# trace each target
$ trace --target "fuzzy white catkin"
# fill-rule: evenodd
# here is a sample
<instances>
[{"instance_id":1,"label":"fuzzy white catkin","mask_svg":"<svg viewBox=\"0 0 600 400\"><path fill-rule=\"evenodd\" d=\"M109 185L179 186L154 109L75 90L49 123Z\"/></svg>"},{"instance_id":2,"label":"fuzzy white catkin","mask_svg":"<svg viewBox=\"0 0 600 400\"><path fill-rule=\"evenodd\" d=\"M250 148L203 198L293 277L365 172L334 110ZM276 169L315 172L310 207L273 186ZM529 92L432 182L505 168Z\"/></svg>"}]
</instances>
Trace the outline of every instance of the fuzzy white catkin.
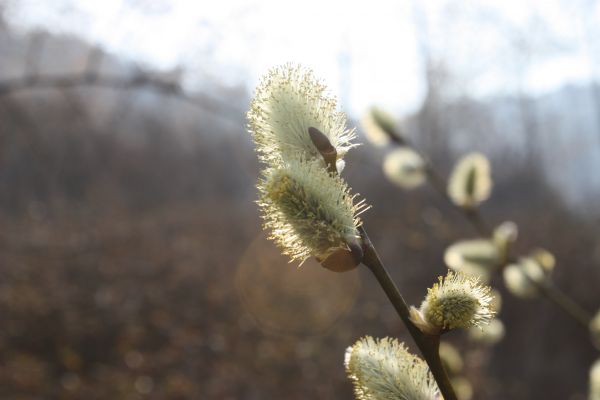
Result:
<instances>
[{"instance_id":1,"label":"fuzzy white catkin","mask_svg":"<svg viewBox=\"0 0 600 400\"><path fill-rule=\"evenodd\" d=\"M491 241L487 239L475 239L460 241L448 247L445 252L444 256L444 260L447 266L453 270L462 273L479 277L482 282L489 282L490 274L499 266L500 257L497 246Z\"/></svg>"},{"instance_id":2,"label":"fuzzy white catkin","mask_svg":"<svg viewBox=\"0 0 600 400\"><path fill-rule=\"evenodd\" d=\"M366 113L365 113L361 119L361 126L368 140L376 146L386 146L390 141L389 131L393 131L396 124L393 116L385 111L377 107L373 107Z\"/></svg>"},{"instance_id":3,"label":"fuzzy white catkin","mask_svg":"<svg viewBox=\"0 0 600 400\"><path fill-rule=\"evenodd\" d=\"M469 328L475 326L479 327L488 323L496 313L491 307L492 299L490 295L491 287L480 284L478 279L464 274L449 271L444 278L440 277L438 282L430 288L419 310L425 322L439 329Z\"/></svg>"},{"instance_id":4,"label":"fuzzy white catkin","mask_svg":"<svg viewBox=\"0 0 600 400\"><path fill-rule=\"evenodd\" d=\"M261 210L265 228L271 231L271 239L293 260L303 261L311 255L323 260L336 249L344 247L348 241L358 237L357 229L360 224L359 214L366 208L363 202L355 202L355 196L351 195L348 187L339 176L328 173L318 160L306 161L299 159L291 159L282 166L268 169L263 172L264 177L258 184L260 196L258 203Z\"/></svg>"},{"instance_id":5,"label":"fuzzy white catkin","mask_svg":"<svg viewBox=\"0 0 600 400\"><path fill-rule=\"evenodd\" d=\"M347 349L344 362L348 376L353 382L355 395L358 400L389 400L393 399L406 400L437 400L440 393L425 361L409 353L403 343L399 343L396 339L384 338L380 340L367 336L359 340L352 346Z\"/></svg>"},{"instance_id":6,"label":"fuzzy white catkin","mask_svg":"<svg viewBox=\"0 0 600 400\"><path fill-rule=\"evenodd\" d=\"M425 163L421 156L413 150L407 147L400 147L387 155L383 164L383 170L387 178L392 182L405 189L413 189L423 184L427 178L425 170Z\"/></svg>"},{"instance_id":7,"label":"fuzzy white catkin","mask_svg":"<svg viewBox=\"0 0 600 400\"><path fill-rule=\"evenodd\" d=\"M553 254L547 250L543 248L536 248L530 252L529 256L537 262L544 271L546 273L551 273L556 265L556 260Z\"/></svg>"},{"instance_id":8,"label":"fuzzy white catkin","mask_svg":"<svg viewBox=\"0 0 600 400\"><path fill-rule=\"evenodd\" d=\"M548 251L541 249L535 249L529 256L519 259L518 263L509 265L504 269L503 273L504 283L508 290L517 297L526 298L531 298L535 297L539 294L534 282L543 283L554 268L555 263L554 258Z\"/></svg>"},{"instance_id":9,"label":"fuzzy white catkin","mask_svg":"<svg viewBox=\"0 0 600 400\"><path fill-rule=\"evenodd\" d=\"M467 208L471 208L486 200L490 195L492 187L491 173L489 161L483 154L477 153L471 153L461 159L455 166L449 179L448 188L448 195L455 204L461 207Z\"/></svg>"},{"instance_id":10,"label":"fuzzy white catkin","mask_svg":"<svg viewBox=\"0 0 600 400\"><path fill-rule=\"evenodd\" d=\"M356 135L354 131L346 128L346 115L337 110L337 100L329 95L324 84L316 78L311 70L292 64L287 64L271 69L262 79L252 100L248 114L248 127L253 137L259 157L264 162L272 166L280 166L291 157L301 156L308 160L317 159L323 161L308 133L310 127L316 128L325 135L336 150L338 158L343 157L349 149L355 146L352 142Z\"/></svg>"}]
</instances>

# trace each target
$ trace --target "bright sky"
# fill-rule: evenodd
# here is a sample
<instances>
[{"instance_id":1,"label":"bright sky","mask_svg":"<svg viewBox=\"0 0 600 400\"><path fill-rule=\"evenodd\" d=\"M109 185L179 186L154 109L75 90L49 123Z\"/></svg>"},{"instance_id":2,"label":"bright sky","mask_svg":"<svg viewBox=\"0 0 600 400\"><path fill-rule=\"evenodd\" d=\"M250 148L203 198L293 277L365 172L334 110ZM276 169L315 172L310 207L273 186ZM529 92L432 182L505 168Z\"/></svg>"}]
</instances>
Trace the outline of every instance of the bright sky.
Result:
<instances>
[{"instance_id":1,"label":"bright sky","mask_svg":"<svg viewBox=\"0 0 600 400\"><path fill-rule=\"evenodd\" d=\"M208 77L233 85L244 84L253 87L261 74L271 66L291 61L310 66L342 101L345 110L356 115L372 104L379 104L398 114L415 110L423 100L425 87L419 42L428 44L434 59L446 67L453 84L447 88L449 93L479 95L496 94L521 88L533 92L543 92L569 82L586 81L593 75L591 54L600 54L600 42L593 43L585 38L600 37L600 5L593 1L541 0L525 2L521 0L491 0L484 2L473 0L439 0L435 1L397 0L344 1L308 0L293 2L278 0L222 0L218 1L180 0L8 0L7 15L9 22L24 30L42 27L56 32L73 33L100 44L108 51L165 70L181 66L187 68L187 82L201 82Z\"/></svg>"}]
</instances>

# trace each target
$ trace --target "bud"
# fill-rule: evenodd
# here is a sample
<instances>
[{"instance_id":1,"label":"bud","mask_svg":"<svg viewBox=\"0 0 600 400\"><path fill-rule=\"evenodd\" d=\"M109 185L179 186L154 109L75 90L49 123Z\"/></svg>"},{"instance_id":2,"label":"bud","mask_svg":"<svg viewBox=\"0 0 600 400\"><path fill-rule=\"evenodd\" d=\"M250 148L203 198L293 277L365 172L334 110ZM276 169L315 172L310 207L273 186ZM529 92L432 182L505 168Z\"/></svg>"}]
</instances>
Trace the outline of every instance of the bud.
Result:
<instances>
[{"instance_id":1,"label":"bud","mask_svg":"<svg viewBox=\"0 0 600 400\"><path fill-rule=\"evenodd\" d=\"M420 358L409 353L405 345L394 339L386 338L378 340L368 336L359 340L352 346L347 349L344 363L348 377L353 381L355 396L359 400L398 399L423 400L437 400L439 395L437 385L426 363Z\"/></svg>"},{"instance_id":2,"label":"bud","mask_svg":"<svg viewBox=\"0 0 600 400\"><path fill-rule=\"evenodd\" d=\"M462 372L464 364L463 360L460 354L453 345L447 342L441 341L439 348L439 354L445 370L447 371L449 375L457 375Z\"/></svg>"},{"instance_id":3,"label":"bud","mask_svg":"<svg viewBox=\"0 0 600 400\"><path fill-rule=\"evenodd\" d=\"M470 382L467 378L460 376L451 378L451 383L455 391L458 400L471 400L473 396L473 388Z\"/></svg>"},{"instance_id":4,"label":"bud","mask_svg":"<svg viewBox=\"0 0 600 400\"><path fill-rule=\"evenodd\" d=\"M589 400L600 400L600 358L592 366L590 370L589 377L590 380L589 385L590 385L589 389L590 391L589 396Z\"/></svg>"},{"instance_id":5,"label":"bud","mask_svg":"<svg viewBox=\"0 0 600 400\"><path fill-rule=\"evenodd\" d=\"M338 250L342 249L354 254L359 236L357 229L360 224L359 214L366 209L363 201L355 203L355 197L341 178L326 171L320 160L305 161L296 159L287 161L281 168L269 168L263 172L264 177L258 184L260 195L258 203L261 209L265 228L271 230L271 237L284 252L293 260L303 261L310 256L314 256L320 261L326 260L333 253L338 260L341 256ZM341 270L350 269L342 266Z\"/></svg>"},{"instance_id":6,"label":"bud","mask_svg":"<svg viewBox=\"0 0 600 400\"><path fill-rule=\"evenodd\" d=\"M497 343L503 339L505 334L505 329L504 325L500 319L494 318L487 325L480 328L469 328L469 336L471 340L487 345L493 345Z\"/></svg>"},{"instance_id":7,"label":"bud","mask_svg":"<svg viewBox=\"0 0 600 400\"><path fill-rule=\"evenodd\" d=\"M480 284L477 278L449 271L445 278L439 277L439 282L434 284L432 288L428 289L428 293L419 310L424 320L439 331L460 328L469 328L473 326L481 327L489 322L495 314L491 307L492 299L490 295L491 287Z\"/></svg>"},{"instance_id":8,"label":"bud","mask_svg":"<svg viewBox=\"0 0 600 400\"><path fill-rule=\"evenodd\" d=\"M387 178L392 182L405 189L411 189L419 186L425 182L427 178L425 168L425 163L421 156L413 150L407 147L400 147L386 156L383 166L383 170Z\"/></svg>"},{"instance_id":9,"label":"bud","mask_svg":"<svg viewBox=\"0 0 600 400\"><path fill-rule=\"evenodd\" d=\"M516 241L518 234L518 228L515 223L510 221L504 222L495 229L493 233L493 243L497 246L499 255L504 263L507 259L509 254L510 246Z\"/></svg>"},{"instance_id":10,"label":"bud","mask_svg":"<svg viewBox=\"0 0 600 400\"><path fill-rule=\"evenodd\" d=\"M554 255L547 250L542 248L537 248L530 252L530 257L534 259L546 273L551 273L554 269L556 262Z\"/></svg>"},{"instance_id":11,"label":"bud","mask_svg":"<svg viewBox=\"0 0 600 400\"><path fill-rule=\"evenodd\" d=\"M500 257L497 246L491 241L487 239L475 239L457 242L446 249L444 260L447 266L455 271L478 277L483 282L488 282L491 274L500 264Z\"/></svg>"},{"instance_id":12,"label":"bud","mask_svg":"<svg viewBox=\"0 0 600 400\"><path fill-rule=\"evenodd\" d=\"M550 262L550 258L546 257L545 264L541 265L539 261L539 253L537 259L532 256L521 258L517 264L510 264L504 269L503 274L505 285L509 291L518 297L525 298L532 298L538 296L538 290L533 282L542 283L547 279L554 265L554 262Z\"/></svg>"},{"instance_id":13,"label":"bud","mask_svg":"<svg viewBox=\"0 0 600 400\"><path fill-rule=\"evenodd\" d=\"M356 135L354 131L346 129L346 116L337 110L337 101L327 94L325 85L315 78L311 71L289 63L271 70L261 80L251 104L248 114L249 128L257 147L260 160L272 166L280 166L291 157L302 157L308 160L317 159L323 162L321 155L313 143L309 135L309 128L317 129L326 136L335 149L337 158L342 158L349 149L355 146L352 142Z\"/></svg>"},{"instance_id":14,"label":"bud","mask_svg":"<svg viewBox=\"0 0 600 400\"><path fill-rule=\"evenodd\" d=\"M377 107L373 107L361 118L361 126L366 135L367 139L377 146L385 146L391 141L391 137L396 135L395 130L396 122L393 116L385 111Z\"/></svg>"},{"instance_id":15,"label":"bud","mask_svg":"<svg viewBox=\"0 0 600 400\"><path fill-rule=\"evenodd\" d=\"M590 322L589 327L592 341L597 348L600 349L600 312L599 310Z\"/></svg>"},{"instance_id":16,"label":"bud","mask_svg":"<svg viewBox=\"0 0 600 400\"><path fill-rule=\"evenodd\" d=\"M448 194L452 201L457 205L464 208L472 208L488 198L491 192L492 184L490 173L490 166L489 162L485 156L479 153L471 153L460 160L454 168L450 177L448 185Z\"/></svg>"}]
</instances>

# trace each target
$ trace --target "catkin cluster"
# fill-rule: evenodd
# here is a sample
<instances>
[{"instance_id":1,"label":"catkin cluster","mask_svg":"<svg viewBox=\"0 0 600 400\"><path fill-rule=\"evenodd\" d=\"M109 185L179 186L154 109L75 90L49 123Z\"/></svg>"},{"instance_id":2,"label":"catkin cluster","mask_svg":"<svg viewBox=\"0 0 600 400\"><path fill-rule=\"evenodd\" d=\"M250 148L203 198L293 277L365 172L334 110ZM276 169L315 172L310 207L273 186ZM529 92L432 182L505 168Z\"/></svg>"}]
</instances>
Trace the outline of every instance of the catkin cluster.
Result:
<instances>
[{"instance_id":1,"label":"catkin cluster","mask_svg":"<svg viewBox=\"0 0 600 400\"><path fill-rule=\"evenodd\" d=\"M270 238L293 260L303 261L312 255L321 262L337 251L346 249L358 239L359 214L365 207L364 202L358 201L336 171L331 171L310 134L310 130L316 130L334 155L338 166L349 149L355 146L352 142L356 132L347 128L345 115L337 110L336 100L327 94L326 87L316 79L311 71L292 64L287 64L271 70L260 82L248 113L249 126L260 160L267 165L258 184L259 196L258 202L265 227L271 232Z\"/></svg>"}]
</instances>

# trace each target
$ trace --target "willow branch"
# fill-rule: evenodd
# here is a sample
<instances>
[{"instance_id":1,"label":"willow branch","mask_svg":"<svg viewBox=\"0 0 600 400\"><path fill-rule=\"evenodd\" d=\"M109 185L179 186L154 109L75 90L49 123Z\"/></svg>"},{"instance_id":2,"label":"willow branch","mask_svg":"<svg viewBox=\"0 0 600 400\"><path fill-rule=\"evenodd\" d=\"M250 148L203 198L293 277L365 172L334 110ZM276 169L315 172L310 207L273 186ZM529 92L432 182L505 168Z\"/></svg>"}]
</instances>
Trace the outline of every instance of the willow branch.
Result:
<instances>
[{"instance_id":1,"label":"willow branch","mask_svg":"<svg viewBox=\"0 0 600 400\"><path fill-rule=\"evenodd\" d=\"M431 161L420 151L405 138L402 138L396 131L392 134L388 132L393 143L410 147L421 156L425 164L425 170L429 183L439 195L445 199L456 210L462 215L481 236L488 237L492 235L492 230L478 208L464 208L456 205L449 197L446 190L447 183L435 169ZM525 274L527 278L538 290L543 296L563 311L574 320L587 329L592 318L592 315L571 298L550 282L540 282L532 278ZM509 263L501 265L500 271Z\"/></svg>"},{"instance_id":2,"label":"willow branch","mask_svg":"<svg viewBox=\"0 0 600 400\"><path fill-rule=\"evenodd\" d=\"M441 361L439 354L440 335L429 335L424 333L411 321L409 308L378 255L362 224L358 229L361 237L361 258L354 266L361 262L372 272L412 337L423 356L445 400L458 400ZM310 139L323 158L330 174L337 174L336 164L337 152L328 139L321 131L313 127L309 127L308 131Z\"/></svg>"},{"instance_id":3,"label":"willow branch","mask_svg":"<svg viewBox=\"0 0 600 400\"><path fill-rule=\"evenodd\" d=\"M457 400L456 395L441 361L439 354L440 335L429 335L424 333L411 321L409 308L378 255L364 228L359 228L363 243L364 256L362 262L373 274L397 312L423 356L433 376L436 381L442 395L445 400Z\"/></svg>"},{"instance_id":4,"label":"willow branch","mask_svg":"<svg viewBox=\"0 0 600 400\"><path fill-rule=\"evenodd\" d=\"M586 329L589 329L589 325L593 316L588 311L583 308L571 298L558 288L551 282L545 281L541 282L531 278L525 274L528 278L538 290L543 295L555 304L568 315L575 320Z\"/></svg>"},{"instance_id":5,"label":"willow branch","mask_svg":"<svg viewBox=\"0 0 600 400\"><path fill-rule=\"evenodd\" d=\"M588 330L592 317L592 315L556 286L549 280L540 280L532 278L524 269L522 272L526 278L537 290L541 294L554 303L558 307L582 326ZM508 264L517 262L517 260L512 257L508 257L506 263L503 267Z\"/></svg>"}]
</instances>

